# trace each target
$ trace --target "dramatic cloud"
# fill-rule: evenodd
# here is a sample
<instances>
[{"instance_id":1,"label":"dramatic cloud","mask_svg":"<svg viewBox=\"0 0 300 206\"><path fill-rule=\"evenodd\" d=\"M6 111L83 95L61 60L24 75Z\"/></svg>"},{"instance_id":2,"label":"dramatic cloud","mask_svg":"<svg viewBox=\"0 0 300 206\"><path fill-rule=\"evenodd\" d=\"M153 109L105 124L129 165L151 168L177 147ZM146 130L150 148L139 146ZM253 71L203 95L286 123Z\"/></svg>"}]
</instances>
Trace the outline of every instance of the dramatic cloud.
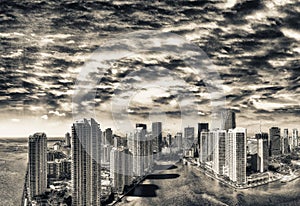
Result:
<instances>
[{"instance_id":1,"label":"dramatic cloud","mask_svg":"<svg viewBox=\"0 0 300 206\"><path fill-rule=\"evenodd\" d=\"M262 120L266 128L275 125L290 127L299 127L300 76L299 59L300 49L299 10L300 4L297 0L283 1L238 0L224 1L135 1L123 1L47 2L36 1L28 3L21 1L3 0L0 9L0 38L1 42L0 53L0 111L3 115L1 121L10 118L9 124L13 125L18 118L21 122L29 118L36 118L40 121L66 124L72 121L72 112L86 109L93 110L99 115L99 121L106 126L114 127L111 102L118 97L120 102L132 99L126 107L119 110L136 122L155 116L154 108L173 120L184 114L195 111L195 122L209 121L212 113L212 100L216 106L226 97L226 105L238 112L237 118L239 126L246 126L255 133L257 120ZM182 52L186 50L196 51L190 45L176 39L154 37L144 45L139 45L135 48L156 48L156 52L134 52L136 42L124 41L115 45L116 40L123 38L130 32L146 30L158 32L169 32L180 35L203 50L215 66L212 72L203 61L202 75L196 75L186 61L195 56L194 52ZM72 105L73 98L77 91L74 85L82 80L78 75L86 63L94 68L89 77L97 83L92 94L80 93L84 101ZM97 65L90 55L99 48L106 49L103 65ZM186 99L184 110L178 104ZM210 79L217 74L221 78L216 81ZM88 88L91 84L88 82L80 82ZM160 87L159 91L151 88L156 85ZM126 51L128 55L119 59ZM54 134L61 134L66 131L59 131ZM175 131L177 126L169 126ZM170 56L166 51L174 52ZM142 83L146 88L138 87ZM113 57L118 60L112 63ZM103 68L107 72L102 75ZM133 95L133 91L140 94ZM216 91L223 91L221 95Z\"/></svg>"}]
</instances>

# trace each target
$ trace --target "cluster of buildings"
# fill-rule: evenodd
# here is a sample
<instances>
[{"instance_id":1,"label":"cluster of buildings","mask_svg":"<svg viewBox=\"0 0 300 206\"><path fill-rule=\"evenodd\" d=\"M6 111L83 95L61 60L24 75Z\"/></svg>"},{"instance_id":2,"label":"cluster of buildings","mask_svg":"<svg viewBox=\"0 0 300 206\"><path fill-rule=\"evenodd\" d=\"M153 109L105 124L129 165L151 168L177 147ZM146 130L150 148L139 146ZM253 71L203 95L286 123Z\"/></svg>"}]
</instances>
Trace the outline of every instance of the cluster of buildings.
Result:
<instances>
[{"instance_id":1,"label":"cluster of buildings","mask_svg":"<svg viewBox=\"0 0 300 206\"><path fill-rule=\"evenodd\" d=\"M51 151L47 146L47 136L43 133L37 133L29 137L28 143L29 147L28 153L29 157L27 177L24 189L25 193L23 205L33 205L47 193L53 182L61 180L70 180L71 205L100 205L105 196L112 194L121 195L124 191L153 170L155 164L155 160L159 160L160 155L172 150L194 160L198 161L199 165L217 175L238 185L248 184L251 178L247 178L247 171L250 162L252 171L259 173L267 172L270 157L288 153L298 147L298 130L294 128L290 137L286 128L281 136L280 128L276 127L270 128L269 133L258 132L254 138L247 138L247 130L236 126L236 119L234 111L228 110L221 113L221 127L210 129L208 123L199 123L196 136L194 127L187 126L183 132L178 132L173 136L169 133L163 137L162 122L153 122L151 130L147 130L147 124L138 123L130 134L124 137L116 136L110 128L101 131L100 124L93 119L84 119L76 121L72 126L72 135L66 134L64 142L56 143Z\"/></svg>"}]
</instances>

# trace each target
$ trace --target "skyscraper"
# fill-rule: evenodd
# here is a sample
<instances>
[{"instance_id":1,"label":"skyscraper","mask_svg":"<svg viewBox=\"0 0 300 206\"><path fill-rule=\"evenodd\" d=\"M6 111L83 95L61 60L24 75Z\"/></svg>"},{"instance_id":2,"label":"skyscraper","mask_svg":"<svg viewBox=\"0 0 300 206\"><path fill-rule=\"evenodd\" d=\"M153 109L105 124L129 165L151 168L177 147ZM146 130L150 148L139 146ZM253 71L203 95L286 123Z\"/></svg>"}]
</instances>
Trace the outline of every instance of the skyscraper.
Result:
<instances>
[{"instance_id":1,"label":"skyscraper","mask_svg":"<svg viewBox=\"0 0 300 206\"><path fill-rule=\"evenodd\" d=\"M291 145L291 140L289 139L288 130L289 129L284 129L284 131L283 135L281 139L281 150L282 154L286 154L290 152L289 151L291 150L292 143Z\"/></svg>"},{"instance_id":2,"label":"skyscraper","mask_svg":"<svg viewBox=\"0 0 300 206\"><path fill-rule=\"evenodd\" d=\"M225 130L234 129L236 126L236 119L235 112L234 112L231 110L224 110L223 112L222 110L221 117L221 130Z\"/></svg>"},{"instance_id":3,"label":"skyscraper","mask_svg":"<svg viewBox=\"0 0 300 206\"><path fill-rule=\"evenodd\" d=\"M129 149L122 146L117 148L113 147L110 153L110 176L112 179L112 186L114 187L115 191L121 194L124 190L125 185L130 185L132 176L132 155L129 150Z\"/></svg>"},{"instance_id":4,"label":"skyscraper","mask_svg":"<svg viewBox=\"0 0 300 206\"><path fill-rule=\"evenodd\" d=\"M199 159L201 163L204 163L208 161L208 144L209 132L207 131L202 131L200 135L200 150Z\"/></svg>"},{"instance_id":5,"label":"skyscraper","mask_svg":"<svg viewBox=\"0 0 300 206\"><path fill-rule=\"evenodd\" d=\"M146 154L146 146L147 148L146 139L146 131L143 127L139 127L135 129L133 139L133 147L132 151L133 155L133 172L135 176L141 176L145 174L146 172L147 167Z\"/></svg>"},{"instance_id":6,"label":"skyscraper","mask_svg":"<svg viewBox=\"0 0 300 206\"><path fill-rule=\"evenodd\" d=\"M246 155L246 140L247 134L246 129L242 128L236 128L234 129L229 129L228 134L228 145L226 145L229 153L228 164L228 172L230 180L239 184L243 184L246 183L246 166L247 162Z\"/></svg>"},{"instance_id":7,"label":"skyscraper","mask_svg":"<svg viewBox=\"0 0 300 206\"><path fill-rule=\"evenodd\" d=\"M217 130L217 131L210 132L213 133L213 148L212 157L213 155L212 162L213 160L212 168L216 173L222 175L224 174L225 164L225 142L227 135L226 131L224 130Z\"/></svg>"},{"instance_id":8,"label":"skyscraper","mask_svg":"<svg viewBox=\"0 0 300 206\"><path fill-rule=\"evenodd\" d=\"M30 136L28 142L28 148L29 170L29 200L31 200L36 196L42 195L46 190L47 186L47 138L45 133L34 133L36 134Z\"/></svg>"},{"instance_id":9,"label":"skyscraper","mask_svg":"<svg viewBox=\"0 0 300 206\"><path fill-rule=\"evenodd\" d=\"M273 127L269 129L270 139L270 146L269 144L270 154L271 156L278 155L282 154L281 153L281 149L280 145L281 147L280 140L280 128L276 127Z\"/></svg>"},{"instance_id":10,"label":"skyscraper","mask_svg":"<svg viewBox=\"0 0 300 206\"><path fill-rule=\"evenodd\" d=\"M180 149L182 149L182 143L183 145L182 138L182 133L181 132L177 132L175 136L176 141L177 143L177 147Z\"/></svg>"},{"instance_id":11,"label":"skyscraper","mask_svg":"<svg viewBox=\"0 0 300 206\"><path fill-rule=\"evenodd\" d=\"M65 145L68 147L70 147L71 142L71 138L70 133L66 133L65 136Z\"/></svg>"},{"instance_id":12,"label":"skyscraper","mask_svg":"<svg viewBox=\"0 0 300 206\"><path fill-rule=\"evenodd\" d=\"M101 134L100 126L95 120L91 118L92 119L83 119L75 122L72 127L72 148L71 146L72 164L71 172L72 180L72 205L101 205L101 199L100 195L101 189Z\"/></svg>"},{"instance_id":13,"label":"skyscraper","mask_svg":"<svg viewBox=\"0 0 300 206\"><path fill-rule=\"evenodd\" d=\"M268 141L268 134L266 133L257 133L259 134L255 134L255 136L257 140L257 170L262 173L268 170L268 160L269 156Z\"/></svg>"},{"instance_id":14,"label":"skyscraper","mask_svg":"<svg viewBox=\"0 0 300 206\"><path fill-rule=\"evenodd\" d=\"M113 145L113 141L114 143L113 138L113 133L111 128L107 128L105 131L105 133L104 138L101 139L105 139L104 140L103 144L108 144Z\"/></svg>"},{"instance_id":15,"label":"skyscraper","mask_svg":"<svg viewBox=\"0 0 300 206\"><path fill-rule=\"evenodd\" d=\"M200 140L201 132L204 131L208 131L209 129L209 124L207 123L198 123L198 127L197 140L197 144L199 145L200 144Z\"/></svg>"},{"instance_id":16,"label":"skyscraper","mask_svg":"<svg viewBox=\"0 0 300 206\"><path fill-rule=\"evenodd\" d=\"M161 152L162 146L162 123L160 122L153 122L152 125L152 136L154 143L154 149L153 147L154 152L159 153L157 152Z\"/></svg>"},{"instance_id":17,"label":"skyscraper","mask_svg":"<svg viewBox=\"0 0 300 206\"><path fill-rule=\"evenodd\" d=\"M298 135L298 131L295 127L292 131L293 146L295 148L296 146L297 148L299 144L298 139L299 138Z\"/></svg>"},{"instance_id":18,"label":"skyscraper","mask_svg":"<svg viewBox=\"0 0 300 206\"><path fill-rule=\"evenodd\" d=\"M184 129L184 148L186 149L190 149L194 141L194 127L189 127L189 126L185 128Z\"/></svg>"}]
</instances>

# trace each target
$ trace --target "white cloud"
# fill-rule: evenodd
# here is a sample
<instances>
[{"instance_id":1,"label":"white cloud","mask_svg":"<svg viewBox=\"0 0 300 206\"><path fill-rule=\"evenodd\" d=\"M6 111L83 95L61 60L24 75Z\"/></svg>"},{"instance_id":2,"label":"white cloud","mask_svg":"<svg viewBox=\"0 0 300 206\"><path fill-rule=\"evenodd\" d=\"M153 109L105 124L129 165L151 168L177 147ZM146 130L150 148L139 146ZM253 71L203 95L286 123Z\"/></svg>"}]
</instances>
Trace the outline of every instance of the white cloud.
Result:
<instances>
[{"instance_id":1,"label":"white cloud","mask_svg":"<svg viewBox=\"0 0 300 206\"><path fill-rule=\"evenodd\" d=\"M65 113L61 113L58 111L51 111L53 110L49 111L49 114L53 114L60 117L65 116L66 116Z\"/></svg>"},{"instance_id":2,"label":"white cloud","mask_svg":"<svg viewBox=\"0 0 300 206\"><path fill-rule=\"evenodd\" d=\"M48 115L45 115L41 116L42 119L47 120L48 119Z\"/></svg>"}]
</instances>

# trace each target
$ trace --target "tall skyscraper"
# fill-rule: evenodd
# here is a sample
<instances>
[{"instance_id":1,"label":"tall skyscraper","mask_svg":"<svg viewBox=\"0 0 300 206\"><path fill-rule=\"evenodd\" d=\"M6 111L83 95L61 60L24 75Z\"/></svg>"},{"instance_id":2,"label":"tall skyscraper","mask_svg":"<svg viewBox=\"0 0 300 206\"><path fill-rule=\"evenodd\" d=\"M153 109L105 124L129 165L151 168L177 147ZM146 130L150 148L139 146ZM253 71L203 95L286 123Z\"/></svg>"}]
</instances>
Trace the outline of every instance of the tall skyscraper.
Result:
<instances>
[{"instance_id":1,"label":"tall skyscraper","mask_svg":"<svg viewBox=\"0 0 300 206\"><path fill-rule=\"evenodd\" d=\"M204 163L208 161L208 144L209 132L207 131L202 131L200 135L200 150L199 159L201 163Z\"/></svg>"},{"instance_id":2,"label":"tall skyscraper","mask_svg":"<svg viewBox=\"0 0 300 206\"><path fill-rule=\"evenodd\" d=\"M65 136L65 145L69 147L70 147L71 143L71 138L70 133L66 133Z\"/></svg>"},{"instance_id":3,"label":"tall skyscraper","mask_svg":"<svg viewBox=\"0 0 300 206\"><path fill-rule=\"evenodd\" d=\"M72 180L72 205L101 205L101 197L100 195L101 189L101 133L100 126L95 120L91 118L92 119L83 119L75 122L72 127L72 148L71 146L72 164L71 172Z\"/></svg>"},{"instance_id":4,"label":"tall skyscraper","mask_svg":"<svg viewBox=\"0 0 300 206\"><path fill-rule=\"evenodd\" d=\"M176 141L177 143L177 147L180 149L182 149L183 145L182 133L181 132L177 132L175 136Z\"/></svg>"},{"instance_id":5,"label":"tall skyscraper","mask_svg":"<svg viewBox=\"0 0 300 206\"><path fill-rule=\"evenodd\" d=\"M184 128L184 148L186 149L190 149L193 144L194 140L194 127L188 127Z\"/></svg>"},{"instance_id":6,"label":"tall skyscraper","mask_svg":"<svg viewBox=\"0 0 300 206\"><path fill-rule=\"evenodd\" d=\"M271 156L278 155L282 154L281 153L281 149L280 136L280 128L276 127L273 127L269 129L270 139L270 146L269 144L270 154Z\"/></svg>"},{"instance_id":7,"label":"tall skyscraper","mask_svg":"<svg viewBox=\"0 0 300 206\"><path fill-rule=\"evenodd\" d=\"M291 140L289 139L288 130L289 129L284 129L283 135L281 139L281 150L282 154L285 154L289 153L290 150L292 145L291 144Z\"/></svg>"},{"instance_id":8,"label":"tall skyscraper","mask_svg":"<svg viewBox=\"0 0 300 206\"><path fill-rule=\"evenodd\" d=\"M154 152L159 153L157 152L161 152L162 146L162 123L160 122L153 122L152 125L152 136L154 143L154 149L153 147Z\"/></svg>"},{"instance_id":9,"label":"tall skyscraper","mask_svg":"<svg viewBox=\"0 0 300 206\"><path fill-rule=\"evenodd\" d=\"M113 133L111 128L107 128L105 131L105 133L104 138L101 139L105 139L104 140L103 144L108 144L113 145L114 141L113 140Z\"/></svg>"},{"instance_id":10,"label":"tall skyscraper","mask_svg":"<svg viewBox=\"0 0 300 206\"><path fill-rule=\"evenodd\" d=\"M198 123L198 127L197 140L197 144L199 145L200 144L200 140L201 132L204 131L208 131L209 129L209 124L207 123Z\"/></svg>"},{"instance_id":11,"label":"tall skyscraper","mask_svg":"<svg viewBox=\"0 0 300 206\"><path fill-rule=\"evenodd\" d=\"M231 110L224 110L226 111L222 111L221 116L221 130L227 130L236 128L236 119L235 112L234 112Z\"/></svg>"},{"instance_id":12,"label":"tall skyscraper","mask_svg":"<svg viewBox=\"0 0 300 206\"><path fill-rule=\"evenodd\" d=\"M259 134L255 134L255 136L257 140L257 170L262 173L268 170L268 160L269 156L268 141L268 134L266 133L257 133Z\"/></svg>"},{"instance_id":13,"label":"tall skyscraper","mask_svg":"<svg viewBox=\"0 0 300 206\"><path fill-rule=\"evenodd\" d=\"M243 184L246 183L246 166L247 162L246 155L246 140L247 134L246 129L242 128L237 128L233 129L229 129L228 134L228 145L226 145L228 150L228 172L230 180L239 184Z\"/></svg>"},{"instance_id":14,"label":"tall skyscraper","mask_svg":"<svg viewBox=\"0 0 300 206\"><path fill-rule=\"evenodd\" d=\"M153 154L149 154L149 150L150 144L147 140L146 133L148 132L143 128L145 127L139 127L135 129L133 139L133 147L132 151L133 155L133 172L135 176L142 176L146 174L149 170L150 168L150 164L148 155L152 155Z\"/></svg>"},{"instance_id":15,"label":"tall skyscraper","mask_svg":"<svg viewBox=\"0 0 300 206\"><path fill-rule=\"evenodd\" d=\"M113 147L110 154L110 176L112 179L112 186L116 192L120 194L123 193L125 185L129 185L131 184L132 172L132 155L129 150L129 149L122 146L117 148Z\"/></svg>"},{"instance_id":16,"label":"tall skyscraper","mask_svg":"<svg viewBox=\"0 0 300 206\"><path fill-rule=\"evenodd\" d=\"M293 146L294 148L299 146L298 137L299 139L298 132L298 131L295 127L292 131Z\"/></svg>"},{"instance_id":17,"label":"tall skyscraper","mask_svg":"<svg viewBox=\"0 0 300 206\"><path fill-rule=\"evenodd\" d=\"M30 136L28 142L28 148L29 170L29 200L31 200L36 196L42 195L46 190L47 186L47 138L45 133L34 133L36 134Z\"/></svg>"},{"instance_id":18,"label":"tall skyscraper","mask_svg":"<svg viewBox=\"0 0 300 206\"><path fill-rule=\"evenodd\" d=\"M225 166L225 142L227 135L226 131L224 130L219 130L211 132L213 135L213 148L212 157L213 155L212 162L213 160L212 168L216 173L222 175L224 174Z\"/></svg>"}]
</instances>

